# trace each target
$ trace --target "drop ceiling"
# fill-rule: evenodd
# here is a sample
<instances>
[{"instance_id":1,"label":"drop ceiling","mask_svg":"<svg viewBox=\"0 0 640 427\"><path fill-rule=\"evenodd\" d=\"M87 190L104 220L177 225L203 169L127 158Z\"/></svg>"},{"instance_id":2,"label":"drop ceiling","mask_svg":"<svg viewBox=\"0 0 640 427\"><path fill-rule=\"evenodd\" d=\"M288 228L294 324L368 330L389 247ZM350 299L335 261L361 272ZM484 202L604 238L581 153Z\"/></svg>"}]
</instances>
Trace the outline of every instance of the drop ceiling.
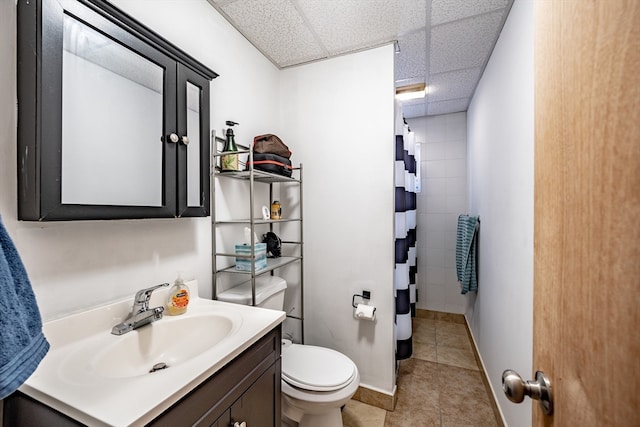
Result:
<instances>
[{"instance_id":1,"label":"drop ceiling","mask_svg":"<svg viewBox=\"0 0 640 427\"><path fill-rule=\"evenodd\" d=\"M396 42L395 87L425 82L429 89L426 98L403 102L403 115L407 118L466 111L476 86L495 44L512 4L513 0L208 0L220 13L272 62L281 69L376 47Z\"/></svg>"}]
</instances>

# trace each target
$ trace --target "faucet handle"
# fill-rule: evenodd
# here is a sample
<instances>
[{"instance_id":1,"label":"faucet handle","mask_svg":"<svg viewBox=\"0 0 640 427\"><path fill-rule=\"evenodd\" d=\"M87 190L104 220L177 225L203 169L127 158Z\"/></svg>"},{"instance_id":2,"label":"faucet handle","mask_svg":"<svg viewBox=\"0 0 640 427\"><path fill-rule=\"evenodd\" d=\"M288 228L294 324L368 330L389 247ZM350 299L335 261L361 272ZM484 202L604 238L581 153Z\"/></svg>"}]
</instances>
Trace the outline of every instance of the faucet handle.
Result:
<instances>
[{"instance_id":1,"label":"faucet handle","mask_svg":"<svg viewBox=\"0 0 640 427\"><path fill-rule=\"evenodd\" d=\"M134 298L134 308L141 305L144 310L148 309L148 305L152 292L158 288L165 287L169 286L169 283L164 283L147 288L138 291Z\"/></svg>"}]
</instances>

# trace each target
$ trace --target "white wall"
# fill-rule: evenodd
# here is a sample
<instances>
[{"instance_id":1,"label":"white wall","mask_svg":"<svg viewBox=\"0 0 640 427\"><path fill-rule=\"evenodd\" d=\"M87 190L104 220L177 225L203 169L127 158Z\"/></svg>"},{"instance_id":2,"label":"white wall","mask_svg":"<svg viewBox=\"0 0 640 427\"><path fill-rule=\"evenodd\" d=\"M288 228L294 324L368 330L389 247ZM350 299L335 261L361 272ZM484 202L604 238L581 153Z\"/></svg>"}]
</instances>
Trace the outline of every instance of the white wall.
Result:
<instances>
[{"instance_id":1,"label":"white wall","mask_svg":"<svg viewBox=\"0 0 640 427\"><path fill-rule=\"evenodd\" d=\"M184 278L198 278L201 296L211 296L211 237L210 218L151 220L83 221L48 223L17 222L16 73L16 7L13 1L1 1L0 6L0 47L4 60L0 62L0 214L26 265L44 319L50 319L132 295L136 290L153 284L173 280L179 270L184 271ZM237 139L244 142L278 123L277 109L279 92L278 70L219 15L205 0L189 1L115 0L116 5L221 75L211 83L211 127L222 133L225 119L240 122Z\"/></svg>"},{"instance_id":2,"label":"white wall","mask_svg":"<svg viewBox=\"0 0 640 427\"><path fill-rule=\"evenodd\" d=\"M480 216L481 222L479 236L479 288L475 302L466 313L493 389L508 425L525 426L531 423L531 399L518 405L508 402L501 389L501 375L503 370L509 368L519 371L524 377L531 378L532 356L533 248L533 138L534 134L533 97L533 5L531 0L518 0L514 4L468 110L469 212Z\"/></svg>"},{"instance_id":3,"label":"white wall","mask_svg":"<svg viewBox=\"0 0 640 427\"><path fill-rule=\"evenodd\" d=\"M307 341L345 351L360 367L363 385L391 394L395 383L393 371L393 155L394 126L393 97L393 48L389 46L280 72L234 29L204 0L193 1L113 0L114 4L221 75L211 83L211 127L221 133L226 119L239 122L236 132L238 142L248 144L255 135L271 132L281 135L294 151L294 162L305 162L305 208ZM18 222L17 217L16 127L17 123L15 73L16 7L14 2L0 2L0 52L5 59L0 65L0 214L26 265L45 321L130 296L138 289L175 278L178 271L184 271L183 277L198 279L201 296L211 297L211 218L64 222L48 223ZM352 320L351 294L370 289L379 312L376 324ZM233 187L221 188L222 214L228 214L228 205L242 202Z\"/></svg>"},{"instance_id":4,"label":"white wall","mask_svg":"<svg viewBox=\"0 0 640 427\"><path fill-rule=\"evenodd\" d=\"M293 148L295 160L304 164L305 242L305 342L337 349L352 358L359 367L362 385L389 394L393 393L394 377L393 315L394 222L394 108L393 47L389 46L282 71L281 79L282 88L281 109L283 123L282 136ZM352 295L365 289L372 291L371 303L377 306L375 323L354 320L351 304Z\"/></svg>"},{"instance_id":5,"label":"white wall","mask_svg":"<svg viewBox=\"0 0 640 427\"><path fill-rule=\"evenodd\" d=\"M461 294L456 274L455 255L457 219L460 214L467 212L467 116L465 112L407 119L410 128L416 135L416 140L421 143L421 171L422 191L417 195L418 213L417 225L418 235L418 308L450 313L462 314L466 310L468 298Z\"/></svg>"}]
</instances>

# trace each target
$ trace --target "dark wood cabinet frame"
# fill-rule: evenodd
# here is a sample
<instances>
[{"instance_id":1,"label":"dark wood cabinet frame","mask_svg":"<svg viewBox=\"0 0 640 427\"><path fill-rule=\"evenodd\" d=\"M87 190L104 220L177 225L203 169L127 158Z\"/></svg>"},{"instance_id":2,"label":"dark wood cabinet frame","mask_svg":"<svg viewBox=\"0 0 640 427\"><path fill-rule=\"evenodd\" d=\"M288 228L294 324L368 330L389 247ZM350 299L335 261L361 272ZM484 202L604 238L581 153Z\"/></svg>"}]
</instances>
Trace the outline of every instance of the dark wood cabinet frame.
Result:
<instances>
[{"instance_id":1,"label":"dark wood cabinet frame","mask_svg":"<svg viewBox=\"0 0 640 427\"><path fill-rule=\"evenodd\" d=\"M84 219L104 219L149 218L187 216L208 216L210 211L209 178L209 83L217 74L169 42L104 0L18 0L18 68L17 72L18 108L18 219L37 221ZM165 69L163 110L163 157L162 207L67 204L61 204L62 122L62 87L63 17L66 13ZM200 88L200 115L200 207L187 207L187 179L186 146L169 142L167 135L174 132L186 136L186 84L187 80ZM101 131L112 132L115 138L122 137L116 128Z\"/></svg>"}]
</instances>

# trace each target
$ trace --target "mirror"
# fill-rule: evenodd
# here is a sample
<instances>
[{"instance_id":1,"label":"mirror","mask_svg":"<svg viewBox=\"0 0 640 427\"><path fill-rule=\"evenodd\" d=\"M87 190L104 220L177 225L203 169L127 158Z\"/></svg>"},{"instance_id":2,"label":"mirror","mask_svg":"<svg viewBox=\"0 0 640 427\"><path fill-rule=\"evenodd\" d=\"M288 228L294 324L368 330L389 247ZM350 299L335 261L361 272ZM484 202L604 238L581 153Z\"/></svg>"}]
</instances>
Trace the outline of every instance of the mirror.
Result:
<instances>
[{"instance_id":1,"label":"mirror","mask_svg":"<svg viewBox=\"0 0 640 427\"><path fill-rule=\"evenodd\" d=\"M200 166L200 109L201 89L187 80L186 85L187 119L187 136L189 140L189 144L187 147L187 169L188 173L187 180L187 203L188 207L201 206Z\"/></svg>"},{"instance_id":2,"label":"mirror","mask_svg":"<svg viewBox=\"0 0 640 427\"><path fill-rule=\"evenodd\" d=\"M164 69L65 13L63 25L62 92L62 145L61 204L140 206L163 206L163 145L161 139L163 132L163 87ZM199 141L195 135L192 141Z\"/></svg>"},{"instance_id":3,"label":"mirror","mask_svg":"<svg viewBox=\"0 0 640 427\"><path fill-rule=\"evenodd\" d=\"M17 90L19 110L18 121L18 214L19 220L40 221L200 217L209 215L210 200L209 151L209 85L216 73L105 0L38 0L17 2Z\"/></svg>"}]
</instances>

